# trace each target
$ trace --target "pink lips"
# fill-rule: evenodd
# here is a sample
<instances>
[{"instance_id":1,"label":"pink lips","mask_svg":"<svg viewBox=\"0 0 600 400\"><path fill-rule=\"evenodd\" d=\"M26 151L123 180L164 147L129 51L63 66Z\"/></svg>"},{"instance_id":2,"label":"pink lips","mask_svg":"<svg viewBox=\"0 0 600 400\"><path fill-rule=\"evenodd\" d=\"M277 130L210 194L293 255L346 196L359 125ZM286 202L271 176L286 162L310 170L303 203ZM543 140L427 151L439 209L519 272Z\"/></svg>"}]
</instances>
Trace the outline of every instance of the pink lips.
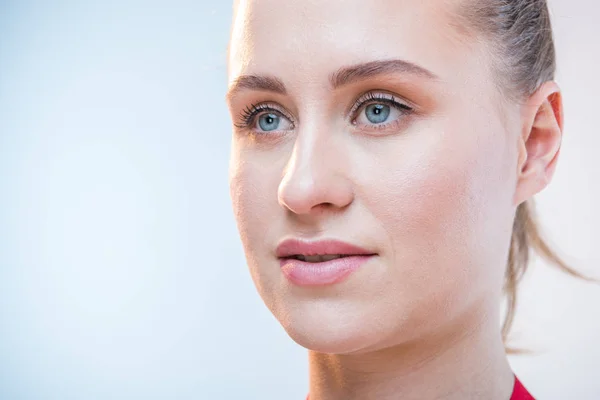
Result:
<instances>
[{"instance_id":1,"label":"pink lips","mask_svg":"<svg viewBox=\"0 0 600 400\"><path fill-rule=\"evenodd\" d=\"M334 240L326 240L314 242L303 241L295 239L284 240L277 248L275 253L280 259L280 265L283 273L292 283L302 286L315 286L328 285L340 282L377 254L354 245ZM311 262L298 259L293 256L342 255L343 257L321 262Z\"/></svg>"}]
</instances>

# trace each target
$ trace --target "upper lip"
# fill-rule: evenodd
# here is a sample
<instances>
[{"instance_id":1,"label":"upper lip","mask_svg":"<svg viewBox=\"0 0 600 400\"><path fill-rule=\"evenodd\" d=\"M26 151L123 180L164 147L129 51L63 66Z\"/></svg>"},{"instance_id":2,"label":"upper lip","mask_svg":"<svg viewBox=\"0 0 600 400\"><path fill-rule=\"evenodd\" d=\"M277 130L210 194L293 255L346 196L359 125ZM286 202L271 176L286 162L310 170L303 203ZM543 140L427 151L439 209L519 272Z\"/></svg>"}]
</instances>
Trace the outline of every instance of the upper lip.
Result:
<instances>
[{"instance_id":1,"label":"upper lip","mask_svg":"<svg viewBox=\"0 0 600 400\"><path fill-rule=\"evenodd\" d=\"M374 255L376 253L346 242L331 239L327 240L311 241L296 239L288 239L283 241L277 246L276 253L277 257L281 258L290 257L298 255L308 256L325 255Z\"/></svg>"}]
</instances>

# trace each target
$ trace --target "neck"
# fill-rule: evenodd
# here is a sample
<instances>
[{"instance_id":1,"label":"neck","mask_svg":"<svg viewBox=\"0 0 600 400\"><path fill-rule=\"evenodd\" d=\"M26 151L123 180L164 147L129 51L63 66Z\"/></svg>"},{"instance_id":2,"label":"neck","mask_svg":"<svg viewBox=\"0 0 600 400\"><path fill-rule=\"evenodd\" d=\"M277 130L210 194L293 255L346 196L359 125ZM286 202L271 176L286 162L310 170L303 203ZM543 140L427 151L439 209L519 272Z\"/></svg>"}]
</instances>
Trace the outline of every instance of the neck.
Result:
<instances>
[{"instance_id":1,"label":"neck","mask_svg":"<svg viewBox=\"0 0 600 400\"><path fill-rule=\"evenodd\" d=\"M506 400L510 398L514 383L514 376L508 361L500 333L498 312L471 312L454 322L446 331L430 335L423 335L418 339L400 345L358 354L328 354L309 351L309 384L310 400L343 400L373 399L384 400L473 399Z\"/></svg>"}]
</instances>

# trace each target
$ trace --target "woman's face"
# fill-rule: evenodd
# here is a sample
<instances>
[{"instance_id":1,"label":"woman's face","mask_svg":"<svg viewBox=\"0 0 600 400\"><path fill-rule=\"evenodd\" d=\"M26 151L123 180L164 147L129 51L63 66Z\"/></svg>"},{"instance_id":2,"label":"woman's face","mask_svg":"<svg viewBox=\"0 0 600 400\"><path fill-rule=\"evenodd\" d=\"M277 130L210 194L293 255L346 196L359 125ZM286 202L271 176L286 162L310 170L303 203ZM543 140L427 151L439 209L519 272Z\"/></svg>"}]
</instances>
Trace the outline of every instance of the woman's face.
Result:
<instances>
[{"instance_id":1,"label":"woman's face","mask_svg":"<svg viewBox=\"0 0 600 400\"><path fill-rule=\"evenodd\" d=\"M517 167L516 111L500 102L486 44L465 38L453 21L461 1L374 0L367 3L357 0L331 1L257 0L239 2L230 45L228 103L234 125L230 170L230 187L234 211L253 281L267 306L294 340L309 349L329 353L357 353L401 343L473 319L498 307L512 225ZM284 275L275 249L288 238L307 240L333 239L353 244L377 254L341 282L321 286L295 284Z\"/></svg>"}]
</instances>

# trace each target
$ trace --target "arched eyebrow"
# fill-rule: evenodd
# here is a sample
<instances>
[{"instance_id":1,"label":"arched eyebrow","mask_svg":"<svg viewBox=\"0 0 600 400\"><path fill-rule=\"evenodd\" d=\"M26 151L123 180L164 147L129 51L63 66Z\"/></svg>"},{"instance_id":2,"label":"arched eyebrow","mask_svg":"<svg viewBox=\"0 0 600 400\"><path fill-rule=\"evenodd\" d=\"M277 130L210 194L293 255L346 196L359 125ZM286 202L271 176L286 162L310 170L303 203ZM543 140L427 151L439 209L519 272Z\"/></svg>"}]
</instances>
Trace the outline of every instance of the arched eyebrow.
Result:
<instances>
[{"instance_id":1,"label":"arched eyebrow","mask_svg":"<svg viewBox=\"0 0 600 400\"><path fill-rule=\"evenodd\" d=\"M330 75L329 79L331 86L335 89L345 85L376 76L395 73L416 76L430 80L440 80L437 75L425 68L414 63L398 59L392 59L390 60L378 60L354 65L341 68L334 73Z\"/></svg>"},{"instance_id":2,"label":"arched eyebrow","mask_svg":"<svg viewBox=\"0 0 600 400\"><path fill-rule=\"evenodd\" d=\"M244 90L259 91L265 91L285 95L287 92L285 86L281 80L275 77L268 76L248 75L241 75L232 82L226 96L228 100L232 98L238 93Z\"/></svg>"},{"instance_id":3,"label":"arched eyebrow","mask_svg":"<svg viewBox=\"0 0 600 400\"><path fill-rule=\"evenodd\" d=\"M390 60L379 60L348 66L342 67L328 77L332 89L336 89L342 86L373 77L392 73L413 75L430 80L440 80L437 75L425 68L413 63L404 60L396 59ZM247 75L241 75L231 82L226 98L229 100L234 97L238 93L244 90L264 91L284 95L287 93L284 83L278 78L271 76Z\"/></svg>"}]
</instances>

